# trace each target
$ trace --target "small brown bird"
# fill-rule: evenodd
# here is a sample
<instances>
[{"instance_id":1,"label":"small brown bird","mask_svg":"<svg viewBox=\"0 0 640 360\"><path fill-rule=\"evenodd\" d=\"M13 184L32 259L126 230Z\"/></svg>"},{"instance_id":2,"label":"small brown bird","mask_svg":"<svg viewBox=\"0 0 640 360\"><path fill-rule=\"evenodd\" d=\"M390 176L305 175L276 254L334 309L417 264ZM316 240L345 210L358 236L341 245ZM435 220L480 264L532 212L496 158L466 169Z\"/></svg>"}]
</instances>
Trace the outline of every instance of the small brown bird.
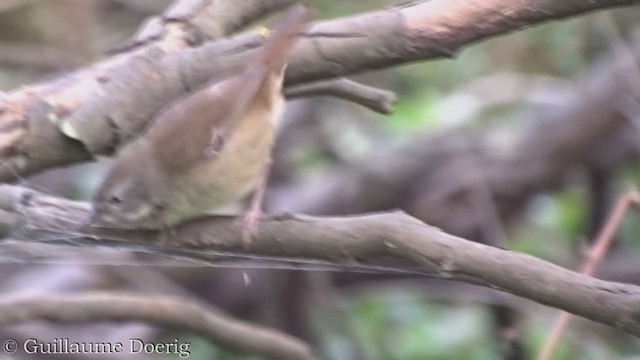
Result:
<instances>
[{"instance_id":1,"label":"small brown bird","mask_svg":"<svg viewBox=\"0 0 640 360\"><path fill-rule=\"evenodd\" d=\"M266 175L277 126L280 120L284 105L282 90L284 71L289 54L312 18L312 11L300 5L292 9L272 31L259 53L249 61L246 70L221 82L206 87L175 103L157 117L145 134L122 149L94 197L90 225L135 229L162 229L170 227L241 198L257 187ZM249 227L256 216L255 211L260 209L261 196L255 196L253 210L248 211Z\"/></svg>"}]
</instances>

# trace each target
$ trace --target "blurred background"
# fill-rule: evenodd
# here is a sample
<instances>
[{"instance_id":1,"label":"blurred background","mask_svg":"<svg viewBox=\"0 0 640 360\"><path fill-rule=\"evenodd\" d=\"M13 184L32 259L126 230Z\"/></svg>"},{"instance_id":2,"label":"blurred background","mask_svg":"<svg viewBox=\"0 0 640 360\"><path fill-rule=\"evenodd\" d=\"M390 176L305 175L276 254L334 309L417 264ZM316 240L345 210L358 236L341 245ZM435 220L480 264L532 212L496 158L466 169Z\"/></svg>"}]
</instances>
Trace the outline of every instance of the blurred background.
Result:
<instances>
[{"instance_id":1,"label":"blurred background","mask_svg":"<svg viewBox=\"0 0 640 360\"><path fill-rule=\"evenodd\" d=\"M311 98L289 102L285 122L280 131L266 204L267 211L341 215L400 208L430 224L468 239L523 252L573 269L579 266L584 248L594 237L616 199L633 188L639 178L640 130L632 121L623 129L584 136L575 110L588 106L583 93L605 82L613 47L633 38L640 8L600 12L524 30L470 46L455 59L417 63L357 76L362 83L396 91L399 100L392 115L386 116L335 98ZM325 359L531 359L537 354L557 314L555 310L493 290L423 277L335 272L164 266L160 259L151 267L134 255L103 250L62 249L50 258L24 256L26 264L0 264L0 291L62 292L98 289L127 290L188 296L212 304L239 318L281 329L310 342ZM146 17L160 13L172 2L167 0L1 0L0 5L0 89L7 91L56 77L100 59L129 38ZM179 339L192 342L192 359L239 359L190 334L138 324L75 326L28 324L0 329L0 338L67 337L97 341L126 338ZM575 318L554 359L640 359L640 341L618 330ZM88 199L103 174L108 158L95 163L54 170L23 180L29 186L67 198ZM624 282L639 282L640 218L631 211L597 276ZM308 1L318 8L322 20L384 8L400 1L345 0L338 2ZM526 160L516 173L514 159Z\"/></svg>"}]
</instances>

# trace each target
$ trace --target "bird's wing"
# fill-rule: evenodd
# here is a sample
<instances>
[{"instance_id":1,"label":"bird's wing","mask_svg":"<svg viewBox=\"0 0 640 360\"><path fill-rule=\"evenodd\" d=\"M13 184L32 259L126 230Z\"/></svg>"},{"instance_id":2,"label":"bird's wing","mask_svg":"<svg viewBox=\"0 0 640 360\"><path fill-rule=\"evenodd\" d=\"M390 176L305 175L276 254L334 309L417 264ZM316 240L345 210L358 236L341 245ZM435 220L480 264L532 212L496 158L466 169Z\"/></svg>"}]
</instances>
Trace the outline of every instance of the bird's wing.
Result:
<instances>
[{"instance_id":1,"label":"bird's wing","mask_svg":"<svg viewBox=\"0 0 640 360\"><path fill-rule=\"evenodd\" d=\"M237 123L242 120L244 114L261 91L273 91L270 80L281 80L283 68L292 49L312 17L312 12L303 6L296 6L276 25L260 51L249 61L246 69L241 73L221 82L204 88L177 102L155 120L148 133L151 142L155 144L154 148L158 153L156 157L168 171L183 171L205 160L209 160L222 150ZM272 74L278 74L276 79Z\"/></svg>"}]
</instances>

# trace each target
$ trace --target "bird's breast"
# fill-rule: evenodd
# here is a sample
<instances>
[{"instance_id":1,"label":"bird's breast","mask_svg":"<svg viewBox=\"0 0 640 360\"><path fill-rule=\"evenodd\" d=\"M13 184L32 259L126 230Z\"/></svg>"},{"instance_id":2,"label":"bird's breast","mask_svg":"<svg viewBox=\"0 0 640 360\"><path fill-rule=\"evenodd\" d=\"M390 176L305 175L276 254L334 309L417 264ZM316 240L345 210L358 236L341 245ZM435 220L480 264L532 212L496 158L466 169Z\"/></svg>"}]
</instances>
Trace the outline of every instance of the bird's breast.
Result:
<instances>
[{"instance_id":1,"label":"bird's breast","mask_svg":"<svg viewBox=\"0 0 640 360\"><path fill-rule=\"evenodd\" d=\"M246 115L257 118L247 118L240 122L237 129L233 130L233 135L226 141L222 150L210 159L182 174L175 174L176 185L183 189L176 198L171 200L176 217L185 218L204 213L212 209L218 208L238 200L255 188L271 158L271 150L275 135L275 128L272 117L280 115L272 111L261 111ZM179 222L180 219L168 219L169 222Z\"/></svg>"}]
</instances>

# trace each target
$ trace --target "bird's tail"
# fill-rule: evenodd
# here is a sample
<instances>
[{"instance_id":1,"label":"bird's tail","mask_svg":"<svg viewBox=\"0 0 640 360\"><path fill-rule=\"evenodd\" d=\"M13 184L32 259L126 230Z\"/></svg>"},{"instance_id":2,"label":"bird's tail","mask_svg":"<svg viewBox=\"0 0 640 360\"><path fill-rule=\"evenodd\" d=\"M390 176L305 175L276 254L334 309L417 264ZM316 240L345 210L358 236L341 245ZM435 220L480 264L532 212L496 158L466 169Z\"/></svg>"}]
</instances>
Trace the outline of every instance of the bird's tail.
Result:
<instances>
[{"instance_id":1,"label":"bird's tail","mask_svg":"<svg viewBox=\"0 0 640 360\"><path fill-rule=\"evenodd\" d=\"M297 5L286 14L270 33L263 47L248 62L244 71L240 76L232 78L226 83L227 91L236 94L228 101L232 102L222 121L223 137L229 136L233 127L237 124L236 119L250 107L250 103L257 99L271 101L273 92L276 91L281 92L283 72L289 56L295 44L306 30L313 17L313 11L301 5Z\"/></svg>"},{"instance_id":2,"label":"bird's tail","mask_svg":"<svg viewBox=\"0 0 640 360\"><path fill-rule=\"evenodd\" d=\"M296 43L308 28L314 16L314 12L310 9L301 5L296 5L275 25L267 36L267 39L261 50L250 63L250 67L257 68L261 68L268 73L278 72L282 71L286 64L289 56Z\"/></svg>"}]
</instances>

